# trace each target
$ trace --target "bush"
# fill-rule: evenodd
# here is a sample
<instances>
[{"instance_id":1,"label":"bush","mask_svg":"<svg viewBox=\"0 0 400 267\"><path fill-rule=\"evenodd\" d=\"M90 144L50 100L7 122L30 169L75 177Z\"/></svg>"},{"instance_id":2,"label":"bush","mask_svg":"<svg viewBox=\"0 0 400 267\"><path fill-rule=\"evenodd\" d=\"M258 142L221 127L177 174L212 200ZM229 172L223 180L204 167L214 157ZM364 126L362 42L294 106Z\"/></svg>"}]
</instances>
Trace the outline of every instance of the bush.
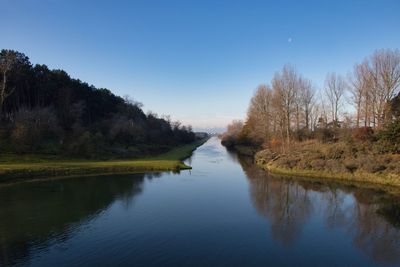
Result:
<instances>
[{"instance_id":1,"label":"bush","mask_svg":"<svg viewBox=\"0 0 400 267\"><path fill-rule=\"evenodd\" d=\"M323 149L325 150L323 151L327 159L339 159L342 157L346 150L346 146L342 143L338 143L336 144L330 145Z\"/></svg>"},{"instance_id":2,"label":"bush","mask_svg":"<svg viewBox=\"0 0 400 267\"><path fill-rule=\"evenodd\" d=\"M311 131L308 129L305 128L301 129L294 131L293 136L294 137L296 141L304 141L310 139L311 139L312 135Z\"/></svg>"},{"instance_id":3,"label":"bush","mask_svg":"<svg viewBox=\"0 0 400 267\"><path fill-rule=\"evenodd\" d=\"M377 137L380 142L381 145L387 145L386 150L388 150L388 152L400 153L400 121L396 121L386 126L382 131L378 132Z\"/></svg>"},{"instance_id":4,"label":"bush","mask_svg":"<svg viewBox=\"0 0 400 267\"><path fill-rule=\"evenodd\" d=\"M312 169L321 171L325 169L326 161L322 159L315 159L317 160L312 160L310 163Z\"/></svg>"},{"instance_id":5,"label":"bush","mask_svg":"<svg viewBox=\"0 0 400 267\"><path fill-rule=\"evenodd\" d=\"M354 160L350 160L344 163L347 170L352 173L358 169L358 165L357 162L354 161Z\"/></svg>"},{"instance_id":6,"label":"bush","mask_svg":"<svg viewBox=\"0 0 400 267\"><path fill-rule=\"evenodd\" d=\"M44 144L47 146L51 143L58 143L62 135L62 131L58 124L57 118L53 110L49 108L37 108L32 110L28 109L21 109L15 114L14 123L11 135L12 141L16 152L32 152L36 150L40 150Z\"/></svg>"},{"instance_id":7,"label":"bush","mask_svg":"<svg viewBox=\"0 0 400 267\"><path fill-rule=\"evenodd\" d=\"M323 142L329 142L334 140L335 136L335 131L334 129L326 128L319 128L315 130L315 135L318 141Z\"/></svg>"},{"instance_id":8,"label":"bush","mask_svg":"<svg viewBox=\"0 0 400 267\"><path fill-rule=\"evenodd\" d=\"M363 170L370 173L374 173L383 171L386 169L384 161L385 160L380 157L377 157L372 155L368 155L366 154L364 155L359 157L358 160L359 163L362 170Z\"/></svg>"},{"instance_id":9,"label":"bush","mask_svg":"<svg viewBox=\"0 0 400 267\"><path fill-rule=\"evenodd\" d=\"M100 133L92 134L88 131L85 131L74 141L69 144L68 149L69 153L81 157L94 158L105 154L104 136Z\"/></svg>"},{"instance_id":10,"label":"bush","mask_svg":"<svg viewBox=\"0 0 400 267\"><path fill-rule=\"evenodd\" d=\"M355 140L362 141L373 141L374 139L374 132L372 128L370 127L361 127L353 130L352 135L352 136Z\"/></svg>"},{"instance_id":11,"label":"bush","mask_svg":"<svg viewBox=\"0 0 400 267\"><path fill-rule=\"evenodd\" d=\"M343 173L348 171L348 170L342 162L337 160L331 159L327 159L325 163L325 168L329 171L333 173L338 173L342 172Z\"/></svg>"}]
</instances>

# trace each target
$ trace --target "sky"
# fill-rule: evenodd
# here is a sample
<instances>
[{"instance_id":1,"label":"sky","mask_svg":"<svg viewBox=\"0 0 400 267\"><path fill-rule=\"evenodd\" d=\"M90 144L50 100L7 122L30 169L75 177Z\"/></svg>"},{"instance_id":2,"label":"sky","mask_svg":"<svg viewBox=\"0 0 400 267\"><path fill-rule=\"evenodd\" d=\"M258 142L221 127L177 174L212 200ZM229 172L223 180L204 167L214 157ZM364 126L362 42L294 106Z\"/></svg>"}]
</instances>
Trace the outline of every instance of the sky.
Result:
<instances>
[{"instance_id":1,"label":"sky","mask_svg":"<svg viewBox=\"0 0 400 267\"><path fill-rule=\"evenodd\" d=\"M195 130L223 129L232 119L244 119L250 98L259 84L270 82L275 72L280 70L284 64L292 64L303 76L312 80L317 89L322 89L326 74L333 71L345 75L352 70L353 65L380 48L400 48L400 0L352 1L217 1L178 1L170 0L166 1L36 0L0 0L1 11L0 49L13 49L25 53L33 63L45 64L52 68L65 70L73 77L102 88L107 88L119 96L127 95L144 104L144 110L172 116L171 118L193 126Z\"/></svg>"}]
</instances>

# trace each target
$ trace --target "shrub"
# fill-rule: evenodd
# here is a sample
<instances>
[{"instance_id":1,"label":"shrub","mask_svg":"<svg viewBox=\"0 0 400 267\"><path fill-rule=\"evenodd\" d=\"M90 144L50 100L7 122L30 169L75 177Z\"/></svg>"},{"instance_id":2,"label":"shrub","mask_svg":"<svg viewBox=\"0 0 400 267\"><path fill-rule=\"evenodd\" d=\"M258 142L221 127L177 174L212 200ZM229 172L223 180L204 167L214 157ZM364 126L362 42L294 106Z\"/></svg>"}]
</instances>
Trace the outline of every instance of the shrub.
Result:
<instances>
[{"instance_id":1,"label":"shrub","mask_svg":"<svg viewBox=\"0 0 400 267\"><path fill-rule=\"evenodd\" d=\"M384 161L384 159L376 157L377 156L369 155L366 154L360 157L359 157L358 161L361 167L361 169L367 172L372 173L380 172L385 170L386 169Z\"/></svg>"},{"instance_id":2,"label":"shrub","mask_svg":"<svg viewBox=\"0 0 400 267\"><path fill-rule=\"evenodd\" d=\"M324 170L325 168L326 161L322 159L317 159L310 162L310 163L312 167L312 169L319 170Z\"/></svg>"},{"instance_id":3,"label":"shrub","mask_svg":"<svg viewBox=\"0 0 400 267\"><path fill-rule=\"evenodd\" d=\"M340 161L332 159L328 159L327 161L326 159L325 167L326 169L333 173L346 172L348 171L344 164L343 165Z\"/></svg>"},{"instance_id":4,"label":"shrub","mask_svg":"<svg viewBox=\"0 0 400 267\"><path fill-rule=\"evenodd\" d=\"M105 139L103 135L99 132L93 134L88 131L85 131L78 137L73 141L69 143L68 150L69 154L75 155L81 157L93 158L98 157L106 153L105 144Z\"/></svg>"},{"instance_id":5,"label":"shrub","mask_svg":"<svg viewBox=\"0 0 400 267\"><path fill-rule=\"evenodd\" d=\"M373 141L374 137L374 132L372 128L370 127L361 127L353 130L352 135L352 136L355 140L362 141Z\"/></svg>"},{"instance_id":6,"label":"shrub","mask_svg":"<svg viewBox=\"0 0 400 267\"><path fill-rule=\"evenodd\" d=\"M37 108L32 110L23 108L19 110L16 114L11 135L12 141L16 152L31 152L35 150L39 150L44 143L46 143L53 142L57 143L62 135L62 131L58 124L58 121L56 116L52 109L48 108Z\"/></svg>"},{"instance_id":7,"label":"shrub","mask_svg":"<svg viewBox=\"0 0 400 267\"><path fill-rule=\"evenodd\" d=\"M318 141L326 143L325 142L333 141L335 137L335 131L334 129L326 128L319 128L315 130L315 135Z\"/></svg>"},{"instance_id":8,"label":"shrub","mask_svg":"<svg viewBox=\"0 0 400 267\"><path fill-rule=\"evenodd\" d=\"M398 153L400 153L400 120L398 120L388 125L381 131L377 134L378 141L381 141L382 146L383 145L388 145L387 149L391 152Z\"/></svg>"},{"instance_id":9,"label":"shrub","mask_svg":"<svg viewBox=\"0 0 400 267\"><path fill-rule=\"evenodd\" d=\"M281 140L275 137L273 137L270 142L271 149L275 151L276 151L280 148L282 147L282 143Z\"/></svg>"},{"instance_id":10,"label":"shrub","mask_svg":"<svg viewBox=\"0 0 400 267\"><path fill-rule=\"evenodd\" d=\"M302 129L301 129L294 131L293 135L296 141L304 141L309 139L313 136L312 135L309 129L304 128Z\"/></svg>"},{"instance_id":11,"label":"shrub","mask_svg":"<svg viewBox=\"0 0 400 267\"><path fill-rule=\"evenodd\" d=\"M324 151L323 151L327 159L340 159L345 152L346 148L346 146L342 143L336 143L338 144L333 144L328 146L324 148Z\"/></svg>"},{"instance_id":12,"label":"shrub","mask_svg":"<svg viewBox=\"0 0 400 267\"><path fill-rule=\"evenodd\" d=\"M347 170L352 173L358 169L358 166L357 162L354 161L354 160L350 160L344 163L344 164Z\"/></svg>"},{"instance_id":13,"label":"shrub","mask_svg":"<svg viewBox=\"0 0 400 267\"><path fill-rule=\"evenodd\" d=\"M379 154L392 153L394 148L392 144L387 141L383 140L378 140L378 141L373 143L372 148L375 153Z\"/></svg>"}]
</instances>

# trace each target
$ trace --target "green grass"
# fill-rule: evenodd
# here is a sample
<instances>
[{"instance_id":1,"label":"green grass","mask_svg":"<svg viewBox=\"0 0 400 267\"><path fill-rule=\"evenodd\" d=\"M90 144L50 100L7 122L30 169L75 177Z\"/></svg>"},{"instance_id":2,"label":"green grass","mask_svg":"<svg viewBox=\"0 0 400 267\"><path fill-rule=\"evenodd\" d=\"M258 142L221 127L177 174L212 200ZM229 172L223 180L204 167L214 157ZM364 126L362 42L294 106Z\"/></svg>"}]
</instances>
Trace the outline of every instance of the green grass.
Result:
<instances>
[{"instance_id":1,"label":"green grass","mask_svg":"<svg viewBox=\"0 0 400 267\"><path fill-rule=\"evenodd\" d=\"M120 173L128 173L154 171L178 171L186 169L191 169L191 167L184 164L181 160L190 157L193 151L207 140L203 139L190 144L178 147L158 156L140 159L126 160L111 160L107 161L75 159L61 159L56 156L32 155L27 155L21 156L10 154L0 156L0 182L11 182L22 179L51 177L62 176L90 175L97 174Z\"/></svg>"},{"instance_id":2,"label":"green grass","mask_svg":"<svg viewBox=\"0 0 400 267\"><path fill-rule=\"evenodd\" d=\"M208 139L201 139L190 144L178 147L158 156L152 157L153 160L183 160L191 156L193 151L198 147L205 143Z\"/></svg>"}]
</instances>

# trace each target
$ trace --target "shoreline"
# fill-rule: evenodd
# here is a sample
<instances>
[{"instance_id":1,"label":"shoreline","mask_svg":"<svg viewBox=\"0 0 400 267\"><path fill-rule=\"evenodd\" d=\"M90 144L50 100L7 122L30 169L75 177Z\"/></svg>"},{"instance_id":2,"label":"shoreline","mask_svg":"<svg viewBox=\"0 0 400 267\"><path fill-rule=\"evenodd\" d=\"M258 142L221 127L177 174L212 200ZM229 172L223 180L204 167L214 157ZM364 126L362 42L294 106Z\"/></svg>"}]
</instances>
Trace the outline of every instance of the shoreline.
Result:
<instances>
[{"instance_id":1,"label":"shoreline","mask_svg":"<svg viewBox=\"0 0 400 267\"><path fill-rule=\"evenodd\" d=\"M312 180L318 182L336 182L371 188L377 189L381 189L390 193L400 194L400 179L394 175L391 177L387 175L381 175L363 172L348 173L336 172L338 173L333 173L325 171L305 170L297 169L291 169L283 168L275 166L270 162L266 164L262 164L257 162L255 164L260 167L264 170L272 174L282 176L294 178L303 178L306 180Z\"/></svg>"},{"instance_id":2,"label":"shoreline","mask_svg":"<svg viewBox=\"0 0 400 267\"><path fill-rule=\"evenodd\" d=\"M152 157L139 159L127 160L116 160L104 161L96 160L90 161L90 160L50 161L46 162L0 163L0 184L5 183L11 183L37 179L46 180L46 178L63 177L70 177L94 175L99 175L129 173L159 172L166 171L178 172L182 170L187 170L193 168L183 163L183 160L190 157L195 150L209 139L205 138L186 145L180 146L160 155Z\"/></svg>"},{"instance_id":3,"label":"shoreline","mask_svg":"<svg viewBox=\"0 0 400 267\"><path fill-rule=\"evenodd\" d=\"M347 172L333 172L321 170L308 170L296 168L285 168L274 165L274 160L276 155L267 159L263 157L257 157L257 152L252 155L248 153L242 153L243 150L247 151L252 148L244 149L238 149L235 145L229 148L234 151L239 155L251 157L256 165L265 171L275 175L304 180L320 182L334 182L348 184L361 187L380 189L393 194L400 194L400 174L398 175L391 173L387 174L377 173L370 173L363 171L355 171L351 173Z\"/></svg>"}]
</instances>

